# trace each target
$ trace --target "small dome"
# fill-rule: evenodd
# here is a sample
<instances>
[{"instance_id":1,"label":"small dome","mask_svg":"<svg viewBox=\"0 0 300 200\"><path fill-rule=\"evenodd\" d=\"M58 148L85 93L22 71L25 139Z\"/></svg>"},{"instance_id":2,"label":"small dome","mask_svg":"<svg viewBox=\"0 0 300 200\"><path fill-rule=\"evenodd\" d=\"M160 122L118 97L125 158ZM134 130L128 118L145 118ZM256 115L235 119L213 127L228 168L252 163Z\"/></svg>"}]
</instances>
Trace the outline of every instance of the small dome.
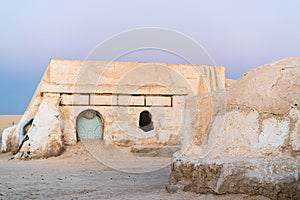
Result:
<instances>
[{"instance_id":1,"label":"small dome","mask_svg":"<svg viewBox=\"0 0 300 200\"><path fill-rule=\"evenodd\" d=\"M245 74L227 89L227 103L229 107L232 107L256 109L258 112L262 112L276 114L285 114L292 108L296 108L300 109L300 58L288 58L266 64Z\"/></svg>"}]
</instances>

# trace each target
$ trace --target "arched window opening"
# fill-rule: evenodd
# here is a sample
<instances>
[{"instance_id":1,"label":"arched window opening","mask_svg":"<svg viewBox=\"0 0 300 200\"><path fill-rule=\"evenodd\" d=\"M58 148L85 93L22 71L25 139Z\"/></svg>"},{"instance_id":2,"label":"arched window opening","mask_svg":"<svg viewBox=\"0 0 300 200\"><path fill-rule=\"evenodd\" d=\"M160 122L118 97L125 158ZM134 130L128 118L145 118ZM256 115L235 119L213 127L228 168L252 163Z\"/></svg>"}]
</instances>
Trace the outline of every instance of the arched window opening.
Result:
<instances>
[{"instance_id":1,"label":"arched window opening","mask_svg":"<svg viewBox=\"0 0 300 200\"><path fill-rule=\"evenodd\" d=\"M139 120L139 129L140 127L143 131L147 132L153 130L154 128L153 124L152 119L151 113L148 111L143 111L140 113Z\"/></svg>"}]
</instances>

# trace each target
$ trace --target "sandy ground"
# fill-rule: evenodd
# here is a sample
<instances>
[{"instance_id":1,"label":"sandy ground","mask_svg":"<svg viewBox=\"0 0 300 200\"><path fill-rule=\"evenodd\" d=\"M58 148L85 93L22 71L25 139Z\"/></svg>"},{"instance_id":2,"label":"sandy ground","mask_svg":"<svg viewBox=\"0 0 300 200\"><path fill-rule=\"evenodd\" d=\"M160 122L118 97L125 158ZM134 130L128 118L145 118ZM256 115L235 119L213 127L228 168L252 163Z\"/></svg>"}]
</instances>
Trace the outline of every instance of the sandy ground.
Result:
<instances>
[{"instance_id":1,"label":"sandy ground","mask_svg":"<svg viewBox=\"0 0 300 200\"><path fill-rule=\"evenodd\" d=\"M176 199L216 199L266 199L261 197L248 197L245 195L202 195L186 192L167 193L165 189L170 171L170 167L168 166L156 171L145 173L128 173L110 168L102 164L89 154L81 142L75 146L69 147L61 156L45 159L24 161L22 160L10 160L12 154L0 154L0 167L1 171L0 184L0 199ZM139 165L135 164L134 169L143 168L143 164Z\"/></svg>"},{"instance_id":2,"label":"sandy ground","mask_svg":"<svg viewBox=\"0 0 300 200\"><path fill-rule=\"evenodd\" d=\"M0 180L0 199L86 199L173 199L177 200L186 199L218 200L225 199L267 199L262 197L249 197L245 195L201 195L193 193L179 191L175 193L167 193L165 188L168 183L168 178L170 171L170 158L166 157L140 157L128 155L128 153L109 148L93 149L99 145L87 141L73 146L68 147L61 156L37 160L30 160L26 161L17 159L11 160L12 155L9 153L0 153L0 167L1 171ZM21 116L0 116L0 128L6 128L19 120ZM89 146L88 150L92 153L93 157L86 149L84 144ZM109 165L102 164L99 160Z\"/></svg>"}]
</instances>

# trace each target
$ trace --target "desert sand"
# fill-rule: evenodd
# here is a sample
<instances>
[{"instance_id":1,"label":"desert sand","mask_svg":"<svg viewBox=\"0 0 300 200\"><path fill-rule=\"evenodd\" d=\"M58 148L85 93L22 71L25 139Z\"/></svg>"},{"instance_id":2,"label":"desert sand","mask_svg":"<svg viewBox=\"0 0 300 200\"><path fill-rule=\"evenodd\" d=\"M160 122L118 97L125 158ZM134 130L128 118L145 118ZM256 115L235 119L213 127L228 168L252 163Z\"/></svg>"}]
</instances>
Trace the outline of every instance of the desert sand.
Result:
<instances>
[{"instance_id":1,"label":"desert sand","mask_svg":"<svg viewBox=\"0 0 300 200\"><path fill-rule=\"evenodd\" d=\"M168 178L170 171L170 167L168 166L156 171L145 173L128 173L109 168L98 161L89 154L82 143L78 143L77 145L68 147L64 153L60 156L46 159L32 160L25 161L16 159L10 160L12 156L10 153L0 154L0 167L2 171L0 179L0 199L95 199L188 199L211 199L215 200L228 199L266 199L262 197L249 197L245 195L200 195L195 193L185 192L167 193L165 188L168 183ZM143 164L139 166L133 166L138 170Z\"/></svg>"},{"instance_id":2,"label":"desert sand","mask_svg":"<svg viewBox=\"0 0 300 200\"><path fill-rule=\"evenodd\" d=\"M0 167L1 171L0 182L0 199L97 199L179 199L210 199L215 200L228 199L267 199L263 197L250 197L246 195L202 195L194 193L180 191L173 193L168 193L165 188L168 184L168 180L171 168L170 167L171 157L148 158L156 161L152 164L156 170L142 173L144 171L150 171L148 165L145 169L145 162L137 162L129 159L136 159L135 155L126 157L128 162L123 166L126 168L118 167L118 169L108 167L100 162L89 153L81 141L76 146L68 146L62 155L45 159L38 159L26 160L12 159L12 153L0 153ZM2 129L7 127L20 118L20 116L0 116ZM103 153L103 160L111 160L111 154ZM128 163L132 163L132 171L140 173L127 173L123 171L130 171ZM157 170L157 162L163 163L162 167ZM119 159L118 162L122 165Z\"/></svg>"},{"instance_id":3,"label":"desert sand","mask_svg":"<svg viewBox=\"0 0 300 200\"><path fill-rule=\"evenodd\" d=\"M0 115L0 128L6 128L13 125L17 124L21 117L21 115Z\"/></svg>"}]
</instances>

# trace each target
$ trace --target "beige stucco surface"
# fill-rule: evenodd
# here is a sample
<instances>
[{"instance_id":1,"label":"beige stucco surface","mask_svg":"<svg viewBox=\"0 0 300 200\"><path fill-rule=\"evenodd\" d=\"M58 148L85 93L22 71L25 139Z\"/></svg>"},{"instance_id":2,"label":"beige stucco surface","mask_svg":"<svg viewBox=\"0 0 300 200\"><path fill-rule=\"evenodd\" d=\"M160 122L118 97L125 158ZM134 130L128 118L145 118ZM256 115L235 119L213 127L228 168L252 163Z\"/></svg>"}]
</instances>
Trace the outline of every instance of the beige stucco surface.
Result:
<instances>
[{"instance_id":1,"label":"beige stucco surface","mask_svg":"<svg viewBox=\"0 0 300 200\"><path fill-rule=\"evenodd\" d=\"M300 168L300 64L300 58L287 58L261 66L245 74L233 84L226 88L225 93L214 93L209 97L199 96L199 104L207 110L211 118L201 118L193 123L205 128L193 135L186 133L182 150L174 155L172 171L170 181L174 184L182 183L185 190L203 193L241 193L263 195L273 199L298 199L300 192L299 182ZM191 116L195 114L191 110L186 116ZM212 106L207 106L209 101Z\"/></svg>"},{"instance_id":2,"label":"beige stucco surface","mask_svg":"<svg viewBox=\"0 0 300 200\"><path fill-rule=\"evenodd\" d=\"M29 105L12 136L14 145L11 150L16 150L18 143L20 124L29 117L35 116L32 127L28 132L29 139L25 144L30 144L31 157L40 157L48 154L45 149L50 145L46 138L51 137L58 145L54 145L53 155L59 154L63 145L74 145L78 141L77 130L77 118L84 110L95 110L102 119L103 127L103 139L106 144L112 144L120 146L145 145L177 145L181 143L184 132L184 118L186 106L186 100L194 96L225 88L225 67L219 67L199 65L153 63L113 62L68 60L51 59L48 67ZM146 132L139 128L139 114L146 109L151 113L154 129ZM54 120L45 120L47 115ZM43 108L51 106L52 110ZM23 151L29 151L24 146ZM2 149L7 152L10 149ZM53 115L54 110L58 113ZM41 120L44 124L40 125ZM37 146L34 150L33 146Z\"/></svg>"},{"instance_id":3,"label":"beige stucco surface","mask_svg":"<svg viewBox=\"0 0 300 200\"><path fill-rule=\"evenodd\" d=\"M248 157L270 157L284 159L298 160L300 149L298 148L299 142L296 138L300 135L299 130L300 108L299 110L300 94L300 58L289 58L268 64L248 72L233 84L227 88L224 94L224 101L218 101L221 103L226 103L226 107L215 106L211 108L215 114L212 114L212 120L207 123L210 127L206 134L206 141L197 145L197 134L189 146L186 146L184 154L189 155L206 155L213 158L218 157L231 156L235 157L239 156ZM199 96L201 102L205 100ZM207 153L204 149L208 150ZM212 106L214 101L212 100Z\"/></svg>"}]
</instances>

